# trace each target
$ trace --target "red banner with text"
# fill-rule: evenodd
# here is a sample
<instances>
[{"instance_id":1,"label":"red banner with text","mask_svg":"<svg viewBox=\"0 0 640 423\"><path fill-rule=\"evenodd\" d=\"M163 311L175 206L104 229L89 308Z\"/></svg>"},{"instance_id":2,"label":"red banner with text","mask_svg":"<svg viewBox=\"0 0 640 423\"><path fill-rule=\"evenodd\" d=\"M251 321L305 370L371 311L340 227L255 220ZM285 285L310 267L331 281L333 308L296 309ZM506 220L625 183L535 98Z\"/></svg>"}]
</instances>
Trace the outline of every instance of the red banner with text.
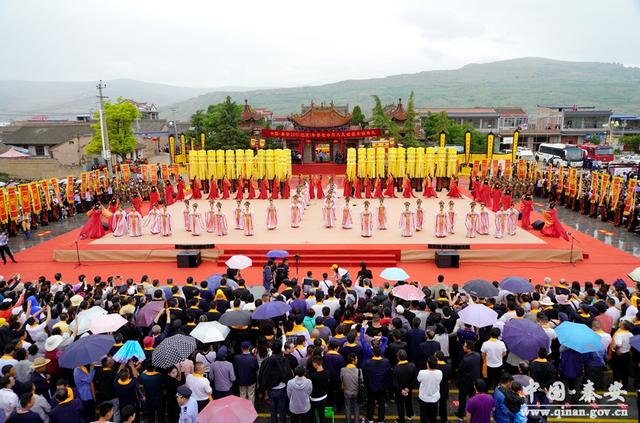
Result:
<instances>
[{"instance_id":1,"label":"red banner with text","mask_svg":"<svg viewBox=\"0 0 640 423\"><path fill-rule=\"evenodd\" d=\"M339 131L331 130L307 131L285 130L280 130L262 129L262 136L266 138L302 139L323 140L372 137L378 137L382 134L380 128L370 128L372 129L352 130Z\"/></svg>"}]
</instances>

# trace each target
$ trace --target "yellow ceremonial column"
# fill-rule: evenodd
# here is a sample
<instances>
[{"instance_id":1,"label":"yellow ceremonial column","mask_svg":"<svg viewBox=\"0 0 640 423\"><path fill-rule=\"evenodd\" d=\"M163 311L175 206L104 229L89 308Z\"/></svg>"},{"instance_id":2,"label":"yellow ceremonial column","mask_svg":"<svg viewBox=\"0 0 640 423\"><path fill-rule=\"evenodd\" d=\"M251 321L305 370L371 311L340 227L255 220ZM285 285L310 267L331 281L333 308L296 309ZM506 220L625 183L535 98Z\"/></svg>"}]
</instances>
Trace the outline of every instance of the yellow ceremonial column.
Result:
<instances>
[{"instance_id":1,"label":"yellow ceremonial column","mask_svg":"<svg viewBox=\"0 0 640 423\"><path fill-rule=\"evenodd\" d=\"M387 170L388 174L395 177L397 172L397 148L395 147L390 147L388 150L388 168Z\"/></svg>"},{"instance_id":2,"label":"yellow ceremonial column","mask_svg":"<svg viewBox=\"0 0 640 423\"><path fill-rule=\"evenodd\" d=\"M189 170L189 174L188 176L191 181L194 177L198 176L198 158L195 150L190 150L188 156Z\"/></svg>"},{"instance_id":3,"label":"yellow ceremonial column","mask_svg":"<svg viewBox=\"0 0 640 423\"><path fill-rule=\"evenodd\" d=\"M439 134L439 147L441 148L445 148L446 144L446 135L447 135L445 131L441 131Z\"/></svg>"},{"instance_id":4,"label":"yellow ceremonial column","mask_svg":"<svg viewBox=\"0 0 640 423\"><path fill-rule=\"evenodd\" d=\"M384 177L385 175L385 151L384 147L377 147L376 150L376 175L374 176L380 177Z\"/></svg>"},{"instance_id":5,"label":"yellow ceremonial column","mask_svg":"<svg viewBox=\"0 0 640 423\"><path fill-rule=\"evenodd\" d=\"M275 162L274 151L272 150L266 150L265 170L267 179L271 180L274 178L275 174Z\"/></svg>"},{"instance_id":6,"label":"yellow ceremonial column","mask_svg":"<svg viewBox=\"0 0 640 423\"><path fill-rule=\"evenodd\" d=\"M217 150L215 151L216 157L216 177L219 179L223 179L223 178L226 174L225 155L225 151L223 150Z\"/></svg>"},{"instance_id":7,"label":"yellow ceremonial column","mask_svg":"<svg viewBox=\"0 0 640 423\"><path fill-rule=\"evenodd\" d=\"M198 164L198 176L200 180L207 179L208 175L207 174L207 158L206 151L204 150L197 150Z\"/></svg>"},{"instance_id":8,"label":"yellow ceremonial column","mask_svg":"<svg viewBox=\"0 0 640 423\"><path fill-rule=\"evenodd\" d=\"M261 149L257 151L257 155L255 160L256 164L256 177L260 178L264 178L264 177L266 173L265 167L266 168L266 151Z\"/></svg>"},{"instance_id":9,"label":"yellow ceremonial column","mask_svg":"<svg viewBox=\"0 0 640 423\"><path fill-rule=\"evenodd\" d=\"M218 179L217 173L216 158L216 152L213 150L209 150L206 152L207 156L207 178L209 179L213 177L213 178Z\"/></svg>"},{"instance_id":10,"label":"yellow ceremonial column","mask_svg":"<svg viewBox=\"0 0 640 423\"><path fill-rule=\"evenodd\" d=\"M226 150L225 153L226 158L225 162L226 174L227 178L232 179L236 179L236 175L235 158L234 150Z\"/></svg>"},{"instance_id":11,"label":"yellow ceremonial column","mask_svg":"<svg viewBox=\"0 0 640 423\"><path fill-rule=\"evenodd\" d=\"M251 149L246 149L244 152L245 169L246 175L247 178L251 178L252 176L256 177L257 176L254 171L254 151Z\"/></svg>"},{"instance_id":12,"label":"yellow ceremonial column","mask_svg":"<svg viewBox=\"0 0 640 423\"><path fill-rule=\"evenodd\" d=\"M235 166L236 176L238 179L242 178L246 178L246 171L244 167L244 150L238 149L235 152Z\"/></svg>"},{"instance_id":13,"label":"yellow ceremonial column","mask_svg":"<svg viewBox=\"0 0 640 423\"><path fill-rule=\"evenodd\" d=\"M422 147L417 147L416 150L415 178L424 178L425 176L425 149Z\"/></svg>"},{"instance_id":14,"label":"yellow ceremonial column","mask_svg":"<svg viewBox=\"0 0 640 423\"><path fill-rule=\"evenodd\" d=\"M291 150L289 149L284 149L284 150L286 157L287 169L286 176L291 176L292 174L292 167L291 154Z\"/></svg>"},{"instance_id":15,"label":"yellow ceremonial column","mask_svg":"<svg viewBox=\"0 0 640 423\"><path fill-rule=\"evenodd\" d=\"M357 173L359 178L365 178L367 175L367 150L363 147L359 147L357 151Z\"/></svg>"},{"instance_id":16,"label":"yellow ceremonial column","mask_svg":"<svg viewBox=\"0 0 640 423\"><path fill-rule=\"evenodd\" d=\"M280 181L286 176L287 165L285 161L284 152L282 149L276 149L274 153L275 163L275 170L274 174L275 174L274 178L277 177Z\"/></svg>"},{"instance_id":17,"label":"yellow ceremonial column","mask_svg":"<svg viewBox=\"0 0 640 423\"><path fill-rule=\"evenodd\" d=\"M471 150L471 131L467 130L465 133L465 151L464 149L465 165L469 166L468 165L470 164Z\"/></svg>"},{"instance_id":18,"label":"yellow ceremonial column","mask_svg":"<svg viewBox=\"0 0 640 423\"><path fill-rule=\"evenodd\" d=\"M408 148L407 149L407 175L411 178L415 178L416 152L414 147L410 147Z\"/></svg>"},{"instance_id":19,"label":"yellow ceremonial column","mask_svg":"<svg viewBox=\"0 0 640 423\"><path fill-rule=\"evenodd\" d=\"M458 160L457 151L454 147L447 148L447 177L457 176L458 172Z\"/></svg>"},{"instance_id":20,"label":"yellow ceremonial column","mask_svg":"<svg viewBox=\"0 0 640 423\"><path fill-rule=\"evenodd\" d=\"M397 174L394 176L397 178L401 178L405 176L406 176L406 149L403 147L398 147L397 152L397 161L396 170Z\"/></svg>"},{"instance_id":21,"label":"yellow ceremonial column","mask_svg":"<svg viewBox=\"0 0 640 423\"><path fill-rule=\"evenodd\" d=\"M446 148L442 147L440 148L439 148L436 154L436 165L437 163L436 172L436 177L445 177L447 172L446 165Z\"/></svg>"},{"instance_id":22,"label":"yellow ceremonial column","mask_svg":"<svg viewBox=\"0 0 640 423\"><path fill-rule=\"evenodd\" d=\"M349 181L353 181L355 179L357 170L356 165L356 148L347 148L347 159L346 176Z\"/></svg>"},{"instance_id":23,"label":"yellow ceremonial column","mask_svg":"<svg viewBox=\"0 0 640 423\"><path fill-rule=\"evenodd\" d=\"M376 174L375 159L375 148L371 147L367 148L367 176L370 178L374 178Z\"/></svg>"}]
</instances>

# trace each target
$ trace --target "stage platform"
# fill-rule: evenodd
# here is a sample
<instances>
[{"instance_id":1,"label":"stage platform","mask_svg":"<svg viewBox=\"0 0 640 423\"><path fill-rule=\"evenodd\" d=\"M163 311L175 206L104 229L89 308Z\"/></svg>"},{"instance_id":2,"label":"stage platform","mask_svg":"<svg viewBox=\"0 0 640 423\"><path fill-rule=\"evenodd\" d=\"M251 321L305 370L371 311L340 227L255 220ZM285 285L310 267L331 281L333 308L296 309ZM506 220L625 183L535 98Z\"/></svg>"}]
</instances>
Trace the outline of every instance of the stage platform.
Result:
<instances>
[{"instance_id":1,"label":"stage platform","mask_svg":"<svg viewBox=\"0 0 640 423\"><path fill-rule=\"evenodd\" d=\"M335 176L337 177L346 173L346 164L322 163L307 163L305 164L296 164L292 165L292 175L298 175L302 174L305 175L314 175Z\"/></svg>"}]
</instances>

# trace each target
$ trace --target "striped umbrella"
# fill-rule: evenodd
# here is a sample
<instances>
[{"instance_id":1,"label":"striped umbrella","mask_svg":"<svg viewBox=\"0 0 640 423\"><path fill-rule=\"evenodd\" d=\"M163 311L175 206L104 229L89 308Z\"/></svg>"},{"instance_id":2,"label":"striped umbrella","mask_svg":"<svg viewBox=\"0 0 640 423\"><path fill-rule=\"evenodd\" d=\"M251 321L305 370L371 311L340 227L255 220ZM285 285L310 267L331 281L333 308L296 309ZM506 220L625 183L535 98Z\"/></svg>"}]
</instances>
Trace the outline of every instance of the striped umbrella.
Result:
<instances>
[{"instance_id":1,"label":"striped umbrella","mask_svg":"<svg viewBox=\"0 0 640 423\"><path fill-rule=\"evenodd\" d=\"M177 334L163 340L153 352L152 357L152 361L153 365L159 368L165 369L183 361L191 355L196 348L196 339L190 336L181 334Z\"/></svg>"}]
</instances>

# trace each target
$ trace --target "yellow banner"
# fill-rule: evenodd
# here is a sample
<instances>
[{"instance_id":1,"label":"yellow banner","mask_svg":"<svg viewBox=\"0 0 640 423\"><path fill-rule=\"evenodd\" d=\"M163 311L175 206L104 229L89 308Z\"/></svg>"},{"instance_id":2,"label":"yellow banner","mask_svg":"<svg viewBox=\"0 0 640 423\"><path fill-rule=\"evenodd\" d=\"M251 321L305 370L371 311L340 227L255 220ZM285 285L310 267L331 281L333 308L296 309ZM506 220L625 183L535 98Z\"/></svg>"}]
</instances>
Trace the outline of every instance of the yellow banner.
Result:
<instances>
[{"instance_id":1,"label":"yellow banner","mask_svg":"<svg viewBox=\"0 0 640 423\"><path fill-rule=\"evenodd\" d=\"M41 213L42 207L41 198L39 193L38 184L35 182L31 182L30 184L29 182L29 187L33 204L33 211L37 214Z\"/></svg>"},{"instance_id":2,"label":"yellow banner","mask_svg":"<svg viewBox=\"0 0 640 423\"><path fill-rule=\"evenodd\" d=\"M16 186L7 187L7 192L9 211L9 216L12 221L16 221L19 216L19 208L18 191Z\"/></svg>"},{"instance_id":3,"label":"yellow banner","mask_svg":"<svg viewBox=\"0 0 640 423\"><path fill-rule=\"evenodd\" d=\"M602 175L601 185L600 192L600 198L599 205L602 205L608 197L609 186L611 175L608 173L604 172Z\"/></svg>"},{"instance_id":4,"label":"yellow banner","mask_svg":"<svg viewBox=\"0 0 640 423\"><path fill-rule=\"evenodd\" d=\"M557 191L556 191L559 195L564 189L564 166L560 164L558 172L558 180Z\"/></svg>"},{"instance_id":5,"label":"yellow banner","mask_svg":"<svg viewBox=\"0 0 640 423\"><path fill-rule=\"evenodd\" d=\"M20 201L23 213L31 213L31 202L30 189L28 184L22 184L18 186Z\"/></svg>"},{"instance_id":6,"label":"yellow banner","mask_svg":"<svg viewBox=\"0 0 640 423\"><path fill-rule=\"evenodd\" d=\"M623 182L623 178L619 176L617 176L613 178L612 185L612 189L611 210L615 210L618 204L619 199Z\"/></svg>"},{"instance_id":7,"label":"yellow banner","mask_svg":"<svg viewBox=\"0 0 640 423\"><path fill-rule=\"evenodd\" d=\"M49 182L53 188L55 198L60 202L61 200L60 191L60 187L57 179L55 178L51 178Z\"/></svg>"},{"instance_id":8,"label":"yellow banner","mask_svg":"<svg viewBox=\"0 0 640 423\"><path fill-rule=\"evenodd\" d=\"M465 134L465 164L468 165L469 163L470 158L471 154L471 133L472 132L468 131Z\"/></svg>"},{"instance_id":9,"label":"yellow banner","mask_svg":"<svg viewBox=\"0 0 640 423\"><path fill-rule=\"evenodd\" d=\"M598 198L598 191L599 173L597 172L592 172L591 178L591 185L590 189L591 193L591 197L590 202L592 203L596 203Z\"/></svg>"},{"instance_id":10,"label":"yellow banner","mask_svg":"<svg viewBox=\"0 0 640 423\"><path fill-rule=\"evenodd\" d=\"M8 211L7 196L6 192L4 188L0 188L0 223L5 224L8 222L8 218L9 214Z\"/></svg>"},{"instance_id":11,"label":"yellow banner","mask_svg":"<svg viewBox=\"0 0 640 423\"><path fill-rule=\"evenodd\" d=\"M440 148L444 148L446 145L446 134L443 130L439 135L439 144Z\"/></svg>"},{"instance_id":12,"label":"yellow banner","mask_svg":"<svg viewBox=\"0 0 640 423\"><path fill-rule=\"evenodd\" d=\"M74 203L74 179L72 176L68 176L67 179L66 191L66 195L67 201L69 205L73 205Z\"/></svg>"},{"instance_id":13,"label":"yellow banner","mask_svg":"<svg viewBox=\"0 0 640 423\"><path fill-rule=\"evenodd\" d=\"M626 216L630 215L631 211L635 206L635 189L637 185L637 179L630 179L628 185L627 193L627 197L625 202L625 206L624 210L623 215Z\"/></svg>"},{"instance_id":14,"label":"yellow banner","mask_svg":"<svg viewBox=\"0 0 640 423\"><path fill-rule=\"evenodd\" d=\"M513 135L512 152L512 156L511 160L515 163L517 156L517 151L519 140L520 133L516 130Z\"/></svg>"},{"instance_id":15,"label":"yellow banner","mask_svg":"<svg viewBox=\"0 0 640 423\"><path fill-rule=\"evenodd\" d=\"M487 137L487 160L491 161L493 157L494 141L495 137L494 134L490 133Z\"/></svg>"}]
</instances>

